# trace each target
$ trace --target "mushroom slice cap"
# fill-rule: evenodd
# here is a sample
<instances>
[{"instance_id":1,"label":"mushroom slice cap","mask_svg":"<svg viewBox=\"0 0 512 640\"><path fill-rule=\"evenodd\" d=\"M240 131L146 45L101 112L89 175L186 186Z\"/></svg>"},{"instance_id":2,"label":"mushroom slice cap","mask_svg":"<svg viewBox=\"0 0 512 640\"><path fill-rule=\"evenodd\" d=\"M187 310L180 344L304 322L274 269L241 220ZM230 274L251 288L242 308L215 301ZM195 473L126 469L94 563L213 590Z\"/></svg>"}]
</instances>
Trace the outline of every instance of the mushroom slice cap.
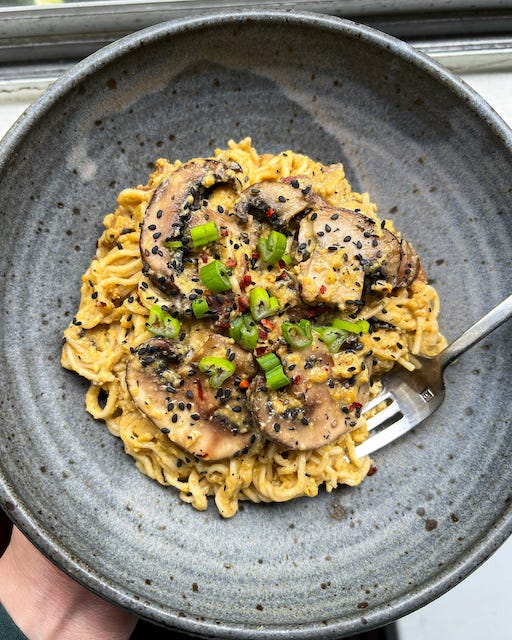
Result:
<instances>
[{"instance_id":1,"label":"mushroom slice cap","mask_svg":"<svg viewBox=\"0 0 512 640\"><path fill-rule=\"evenodd\" d=\"M355 413L334 400L331 387L325 382L317 383L312 381L315 370L332 368L333 363L332 356L322 344L315 342L311 347L301 352L301 362L293 369L294 379L300 381L281 390L271 392L266 385L263 377L258 375L253 379L249 391L249 401L256 421L267 438L278 443L291 450L307 450L316 449L335 441L342 435L356 427Z\"/></svg>"},{"instance_id":2,"label":"mushroom slice cap","mask_svg":"<svg viewBox=\"0 0 512 640\"><path fill-rule=\"evenodd\" d=\"M242 192L235 206L234 213L241 222L247 223L252 216L259 220L265 221L276 227L282 227L289 224L292 219L310 206L308 198L309 188L301 189L299 180L284 182L280 181L255 183Z\"/></svg>"},{"instance_id":3,"label":"mushroom slice cap","mask_svg":"<svg viewBox=\"0 0 512 640\"><path fill-rule=\"evenodd\" d=\"M176 354L178 343L161 338L152 338L141 346L127 362L126 377L127 386L135 406L173 442L196 457L207 460L219 460L240 455L247 452L258 438L252 429L243 432L228 420L225 414L218 411L222 406L222 399L209 387L206 379L181 375L183 368L189 370L184 362L182 353Z\"/></svg>"},{"instance_id":4,"label":"mushroom slice cap","mask_svg":"<svg viewBox=\"0 0 512 640\"><path fill-rule=\"evenodd\" d=\"M297 257L303 260L298 266L298 280L301 286L301 297L308 304L325 304L343 309L359 305L364 292L365 278L369 278L372 290L381 290L409 286L421 270L419 259L411 245L387 229L379 227L374 220L356 211L330 206L317 196L312 195L313 207L311 212L300 221L297 244Z\"/></svg>"},{"instance_id":5,"label":"mushroom slice cap","mask_svg":"<svg viewBox=\"0 0 512 640\"><path fill-rule=\"evenodd\" d=\"M140 241L140 250L143 263L143 271L152 281L155 286L168 294L175 295L181 293L174 277L183 271L183 261L185 246L172 247L169 243L182 242L184 230L194 212L199 208L206 193L218 183L231 183L238 191L241 168L235 163L211 159L190 161L182 165L156 188L146 210L141 230Z\"/></svg>"}]
</instances>

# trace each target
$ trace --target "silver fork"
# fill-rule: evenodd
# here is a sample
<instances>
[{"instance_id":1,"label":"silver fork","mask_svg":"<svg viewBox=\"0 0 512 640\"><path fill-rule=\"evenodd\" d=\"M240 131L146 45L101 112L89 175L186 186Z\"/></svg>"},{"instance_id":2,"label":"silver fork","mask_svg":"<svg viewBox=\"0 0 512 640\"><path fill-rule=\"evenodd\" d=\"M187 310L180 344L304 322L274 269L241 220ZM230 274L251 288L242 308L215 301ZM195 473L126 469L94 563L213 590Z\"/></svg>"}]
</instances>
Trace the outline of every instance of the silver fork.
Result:
<instances>
[{"instance_id":1,"label":"silver fork","mask_svg":"<svg viewBox=\"0 0 512 640\"><path fill-rule=\"evenodd\" d=\"M385 446L406 433L433 413L444 402L445 392L443 373L448 365L512 316L512 294L468 329L435 358L418 357L421 367L411 372L401 368L396 368L382 378L383 388L382 392L368 403L363 410L363 415L385 402L385 407L367 420L370 437L364 442L356 446L356 452L359 457L365 456Z\"/></svg>"}]
</instances>

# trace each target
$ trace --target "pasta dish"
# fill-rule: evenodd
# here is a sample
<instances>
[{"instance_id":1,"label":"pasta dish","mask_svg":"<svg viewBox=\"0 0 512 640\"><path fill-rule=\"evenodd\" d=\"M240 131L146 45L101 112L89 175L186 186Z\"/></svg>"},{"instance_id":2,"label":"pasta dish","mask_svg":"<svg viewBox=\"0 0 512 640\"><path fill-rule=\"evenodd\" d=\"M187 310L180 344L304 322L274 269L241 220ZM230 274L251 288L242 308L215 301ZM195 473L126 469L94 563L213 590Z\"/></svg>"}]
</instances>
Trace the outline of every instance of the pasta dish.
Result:
<instances>
[{"instance_id":1,"label":"pasta dish","mask_svg":"<svg viewBox=\"0 0 512 640\"><path fill-rule=\"evenodd\" d=\"M216 150L211 158L195 158L186 162L158 159L146 185L121 190L115 211L106 216L95 254L82 279L79 309L64 334L62 365L90 381L85 408L119 438L140 471L163 485L176 487L182 500L203 511L212 495L222 517L235 515L240 501L281 502L304 496L315 497L322 486L328 493L341 484L356 486L371 472L372 460L358 457L354 447L368 437L363 406L380 391L379 378L394 366L415 369L417 355L435 356L447 345L438 328L439 301L411 244L395 229L391 220L379 218L368 194L353 192L341 164L324 165L299 153L259 154L249 138Z\"/></svg>"}]
</instances>

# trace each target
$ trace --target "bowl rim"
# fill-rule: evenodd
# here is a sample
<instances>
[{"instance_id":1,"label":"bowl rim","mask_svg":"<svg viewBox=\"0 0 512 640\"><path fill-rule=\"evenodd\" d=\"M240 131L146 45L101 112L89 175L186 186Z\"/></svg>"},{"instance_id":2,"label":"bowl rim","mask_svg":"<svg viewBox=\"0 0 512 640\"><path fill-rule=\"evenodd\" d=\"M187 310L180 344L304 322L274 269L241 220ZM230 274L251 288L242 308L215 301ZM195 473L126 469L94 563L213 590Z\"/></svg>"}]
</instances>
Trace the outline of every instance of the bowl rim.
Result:
<instances>
[{"instance_id":1,"label":"bowl rim","mask_svg":"<svg viewBox=\"0 0 512 640\"><path fill-rule=\"evenodd\" d=\"M258 626L198 620L171 613L152 603L136 601L128 588L115 584L106 576L99 575L73 555L72 551L60 544L56 535L38 526L30 510L0 470L0 504L14 524L19 527L37 548L62 570L84 586L116 605L129 610L144 619L189 633L215 637L229 636L249 640L255 636L268 639L290 637L307 639L343 636L385 625L429 603L459 583L489 558L512 533L512 502L508 504L494 524L468 551L419 587L363 614L358 612L323 623ZM287 9L230 9L170 20L148 27L125 36L89 55L64 73L15 122L0 141L0 172L4 171L17 146L52 106L79 83L111 62L139 47L194 30L249 22L270 23L280 22L320 30L335 31L370 42L410 62L448 88L485 122L512 155L512 130L482 97L459 77L404 41L370 27L337 16Z\"/></svg>"}]
</instances>

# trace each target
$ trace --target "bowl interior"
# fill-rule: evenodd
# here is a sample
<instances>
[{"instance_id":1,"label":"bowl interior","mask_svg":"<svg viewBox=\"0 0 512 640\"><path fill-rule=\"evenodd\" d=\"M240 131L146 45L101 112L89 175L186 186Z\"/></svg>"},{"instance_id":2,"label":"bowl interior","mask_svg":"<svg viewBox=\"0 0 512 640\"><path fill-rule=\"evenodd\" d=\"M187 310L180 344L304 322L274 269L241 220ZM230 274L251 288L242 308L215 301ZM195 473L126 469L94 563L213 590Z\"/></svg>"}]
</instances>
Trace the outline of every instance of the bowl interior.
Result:
<instances>
[{"instance_id":1,"label":"bowl interior","mask_svg":"<svg viewBox=\"0 0 512 640\"><path fill-rule=\"evenodd\" d=\"M222 521L213 507L200 514L179 501L177 494L141 476L116 439L84 411L85 382L60 367L61 334L78 306L80 278L93 255L104 215L114 209L118 190L144 182L156 157L181 158L210 155L215 147L250 135L259 152L299 151L325 163L342 161L354 190L368 191L383 217L390 217L416 248L441 297L441 329L450 340L509 293L511 225L511 135L470 91L402 44L368 29L335 19L292 14L248 12L165 24L127 38L82 62L54 86L3 141L0 159L0 213L3 225L1 258L2 420L0 427L0 471L4 504L14 519L47 554L89 587L159 623L203 635L333 637L382 624L426 602L453 586L500 543L510 528L510 385L503 384L510 374L511 328L503 327L448 370L446 404L422 426L374 457L379 472L359 486L285 504L245 505L233 520Z\"/></svg>"}]
</instances>

